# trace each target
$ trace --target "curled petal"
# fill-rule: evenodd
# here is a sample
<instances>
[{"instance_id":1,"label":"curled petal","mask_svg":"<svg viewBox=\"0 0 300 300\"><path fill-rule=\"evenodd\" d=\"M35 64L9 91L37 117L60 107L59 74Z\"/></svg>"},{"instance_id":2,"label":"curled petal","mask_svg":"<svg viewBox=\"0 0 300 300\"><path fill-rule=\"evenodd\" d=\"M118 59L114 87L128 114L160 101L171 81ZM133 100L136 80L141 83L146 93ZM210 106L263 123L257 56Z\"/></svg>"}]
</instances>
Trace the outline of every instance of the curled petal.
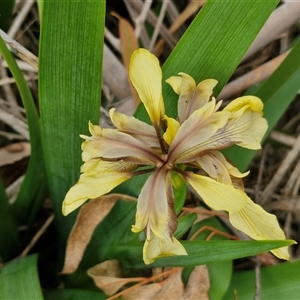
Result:
<instances>
[{"instance_id":1,"label":"curled petal","mask_svg":"<svg viewBox=\"0 0 300 300\"><path fill-rule=\"evenodd\" d=\"M164 117L167 122L167 124L168 126L166 131L163 136L164 139L167 144L170 145L175 137L180 126L180 124L174 119L166 116Z\"/></svg>"},{"instance_id":2,"label":"curled petal","mask_svg":"<svg viewBox=\"0 0 300 300\"><path fill-rule=\"evenodd\" d=\"M252 96L245 96L233 100L230 104L225 107L223 111L229 112L231 114L226 125L223 130L216 134L215 139L222 139L226 140L231 144L236 144L242 147L250 149L260 149L261 145L260 143L268 127L267 122L262 116L263 103L259 98Z\"/></svg>"},{"instance_id":3,"label":"curled petal","mask_svg":"<svg viewBox=\"0 0 300 300\"><path fill-rule=\"evenodd\" d=\"M216 180L225 184L230 185L232 184L229 172L226 168L212 153L208 153L208 154L201 156L197 161L197 162L204 171L212 178Z\"/></svg>"},{"instance_id":4,"label":"curled petal","mask_svg":"<svg viewBox=\"0 0 300 300\"><path fill-rule=\"evenodd\" d=\"M219 112L215 112L216 107L215 98L201 108L192 113L190 117L181 125L169 149L169 161L175 161L176 164L181 163L185 163L193 161L200 157L198 149L202 143L204 143L212 136L216 133L218 129L223 127L226 123L228 118L228 113Z\"/></svg>"},{"instance_id":5,"label":"curled petal","mask_svg":"<svg viewBox=\"0 0 300 300\"><path fill-rule=\"evenodd\" d=\"M240 230L248 235L252 238L256 240L285 240L285 234L281 229L275 216L268 213L264 210L258 205L254 203L247 197L245 206L241 209L233 212L229 212L229 218L232 225L236 228ZM288 247L284 247L270 251L275 255L280 258L288 260L289 258Z\"/></svg>"},{"instance_id":6,"label":"curled petal","mask_svg":"<svg viewBox=\"0 0 300 300\"><path fill-rule=\"evenodd\" d=\"M112 123L116 126L119 131L126 133L132 136L148 145L148 146L156 148L160 147L156 132L153 126L150 125L137 119L115 111L115 108L111 108L109 112Z\"/></svg>"},{"instance_id":7,"label":"curled petal","mask_svg":"<svg viewBox=\"0 0 300 300\"><path fill-rule=\"evenodd\" d=\"M207 154L200 157L197 161L197 162L204 171L211 177L222 183L231 185L232 183L231 176L233 176L237 178L241 178L246 176L250 173L248 172L242 173L236 168L228 162L227 161L222 153L218 151L212 151Z\"/></svg>"},{"instance_id":8,"label":"curled petal","mask_svg":"<svg viewBox=\"0 0 300 300\"><path fill-rule=\"evenodd\" d=\"M258 97L246 96L244 97L238 98L231 103L228 108L223 109L222 113L228 114L228 121L212 135L197 146L194 151L202 152L210 150L219 150L227 148L235 144L250 149L260 149L261 145L260 143L268 127L266 121L262 116L262 112L258 109L262 108L262 102Z\"/></svg>"},{"instance_id":9,"label":"curled petal","mask_svg":"<svg viewBox=\"0 0 300 300\"><path fill-rule=\"evenodd\" d=\"M186 180L200 196L206 204L210 207L215 210L222 210L230 212L240 211L244 206L248 197L243 191L234 188L233 186L224 184L216 181L210 178L189 172L183 172L184 176Z\"/></svg>"},{"instance_id":10,"label":"curled petal","mask_svg":"<svg viewBox=\"0 0 300 300\"><path fill-rule=\"evenodd\" d=\"M66 195L64 200L62 209L63 215L67 215L73 211L80 206L89 199L93 199L103 195L109 192L114 188L123 182L131 178L135 174L129 170L133 170L136 166L127 164L123 162L117 162L109 163L98 160L96 161L90 161L86 163L82 166L82 171L84 172L80 177L79 181L70 189Z\"/></svg>"},{"instance_id":11,"label":"curled petal","mask_svg":"<svg viewBox=\"0 0 300 300\"><path fill-rule=\"evenodd\" d=\"M162 74L159 63L158 59L146 49L139 49L134 51L131 57L129 68L129 75L133 85L139 95L140 99L143 103L154 126L154 127L158 129L159 124L165 113L164 104L162 96Z\"/></svg>"},{"instance_id":12,"label":"curled petal","mask_svg":"<svg viewBox=\"0 0 300 300\"><path fill-rule=\"evenodd\" d=\"M164 238L160 238L153 234L151 234L150 238L146 240L143 249L143 257L145 264L149 264L153 262L157 258L178 255L187 255L187 253L185 249L179 241L174 237L170 237L167 235L164 236Z\"/></svg>"},{"instance_id":13,"label":"curled petal","mask_svg":"<svg viewBox=\"0 0 300 300\"><path fill-rule=\"evenodd\" d=\"M169 83L175 92L175 93L179 94L178 109L178 114L179 122L182 123L196 110L204 106L210 99L213 93L213 89L216 85L217 81L213 79L208 79L200 82L197 86L193 78L187 74L183 73L178 74L182 76L174 76L168 79L166 82Z\"/></svg>"},{"instance_id":14,"label":"curled petal","mask_svg":"<svg viewBox=\"0 0 300 300\"><path fill-rule=\"evenodd\" d=\"M83 160L85 161L92 158L100 158L108 160L118 160L122 159L132 163L151 165L161 165L162 161L160 155L148 146L128 134L119 131L115 129L103 129L98 126L93 125L89 127L93 136L91 138L87 137L86 141L82 143L83 156Z\"/></svg>"},{"instance_id":15,"label":"curled petal","mask_svg":"<svg viewBox=\"0 0 300 300\"><path fill-rule=\"evenodd\" d=\"M144 185L138 198L136 217L136 223L132 227L132 232L138 232L147 227L147 239L150 239L151 232L159 238L164 239L167 232L170 238L175 231L177 226L177 219L174 206L172 190L171 175L170 171L164 168L161 168L152 173Z\"/></svg>"}]
</instances>

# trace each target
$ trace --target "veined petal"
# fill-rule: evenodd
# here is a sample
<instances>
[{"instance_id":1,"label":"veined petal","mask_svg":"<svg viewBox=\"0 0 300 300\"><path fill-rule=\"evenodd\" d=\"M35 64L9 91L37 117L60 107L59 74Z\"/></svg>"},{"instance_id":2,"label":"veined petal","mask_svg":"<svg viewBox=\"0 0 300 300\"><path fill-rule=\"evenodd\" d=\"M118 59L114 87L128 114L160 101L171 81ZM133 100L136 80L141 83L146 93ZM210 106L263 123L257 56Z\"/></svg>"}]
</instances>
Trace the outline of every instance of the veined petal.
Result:
<instances>
[{"instance_id":1,"label":"veined petal","mask_svg":"<svg viewBox=\"0 0 300 300\"><path fill-rule=\"evenodd\" d=\"M177 226L177 219L174 207L171 178L171 172L164 167L153 172L148 179L142 189L138 199L136 217L136 223L132 227L132 232L138 232L147 227L147 239L150 239L151 232L160 238L164 239L166 232L170 235L168 236L171 237L175 231Z\"/></svg>"},{"instance_id":2,"label":"veined petal","mask_svg":"<svg viewBox=\"0 0 300 300\"><path fill-rule=\"evenodd\" d=\"M140 99L143 103L154 126L154 127L158 129L159 124L165 113L164 105L162 95L162 74L158 59L146 49L139 49L134 51L131 57L129 68L129 75L133 85L139 95Z\"/></svg>"},{"instance_id":3,"label":"veined petal","mask_svg":"<svg viewBox=\"0 0 300 300\"><path fill-rule=\"evenodd\" d=\"M285 240L286 238L284 233L280 227L276 218L274 215L268 213L250 199L247 197L245 206L241 209L233 212L229 212L229 218L232 225L236 228L240 230L248 235L252 238L256 240ZM275 255L280 258L285 259L289 259L288 247L284 247L270 251Z\"/></svg>"},{"instance_id":4,"label":"veined petal","mask_svg":"<svg viewBox=\"0 0 300 300\"><path fill-rule=\"evenodd\" d=\"M66 195L64 200L62 209L63 215L67 215L73 211L80 206L89 199L93 199L103 195L109 192L114 188L123 182L131 178L135 174L129 170L134 169L134 166L129 166L123 162L104 162L99 160L85 163L81 169L85 172L80 177L79 181L70 189Z\"/></svg>"},{"instance_id":5,"label":"veined petal","mask_svg":"<svg viewBox=\"0 0 300 300\"><path fill-rule=\"evenodd\" d=\"M115 111L115 108L111 108L109 112L112 123L117 127L117 129L132 136L148 145L149 147L159 148L160 146L155 129L154 127L148 124L137 119Z\"/></svg>"},{"instance_id":6,"label":"veined petal","mask_svg":"<svg viewBox=\"0 0 300 300\"><path fill-rule=\"evenodd\" d=\"M267 129L267 121L262 116L262 112L258 109L263 107L260 98L249 96L238 98L230 103L228 109L224 108L222 112L228 114L229 114L227 123L223 127L218 129L215 133L197 146L197 151L202 152L210 150L219 150L227 148L235 144L250 149L260 149L261 145L260 143Z\"/></svg>"},{"instance_id":7,"label":"veined petal","mask_svg":"<svg viewBox=\"0 0 300 300\"><path fill-rule=\"evenodd\" d=\"M212 153L208 153L208 154L201 156L197 161L197 162L204 171L212 178L216 180L225 184L230 185L232 184L229 172L226 168Z\"/></svg>"},{"instance_id":8,"label":"veined petal","mask_svg":"<svg viewBox=\"0 0 300 300\"><path fill-rule=\"evenodd\" d=\"M212 96L213 90L217 83L217 81L213 79L209 79L202 81L197 85L192 77L185 73L178 73L182 76L174 76L168 79L166 82L169 83L175 92L175 93L179 94L178 109L178 118L180 123L182 123L196 110L202 107L209 101L211 96Z\"/></svg>"},{"instance_id":9,"label":"veined petal","mask_svg":"<svg viewBox=\"0 0 300 300\"><path fill-rule=\"evenodd\" d=\"M211 151L211 154L217 158L220 162L221 163L225 166L231 176L238 178L242 178L246 176L251 172L249 171L242 173L235 167L230 163L229 163L221 152L217 151Z\"/></svg>"},{"instance_id":10,"label":"veined petal","mask_svg":"<svg viewBox=\"0 0 300 300\"><path fill-rule=\"evenodd\" d=\"M228 162L227 161L222 153L218 151L212 151L200 157L197 161L197 162L204 171L211 177L222 183L227 184L232 184L231 176L235 177L240 178L244 177L249 174L249 171L244 173L238 172L240 171Z\"/></svg>"},{"instance_id":11,"label":"veined petal","mask_svg":"<svg viewBox=\"0 0 300 300\"><path fill-rule=\"evenodd\" d=\"M215 98L201 108L192 113L190 117L181 125L169 149L169 161L175 161L176 164L181 163L185 163L193 161L199 158L199 154L198 147L216 133L218 129L223 127L226 123L228 118L228 113L219 112L215 112Z\"/></svg>"},{"instance_id":12,"label":"veined petal","mask_svg":"<svg viewBox=\"0 0 300 300\"><path fill-rule=\"evenodd\" d=\"M180 125L175 119L165 116L164 118L167 122L167 124L168 126L166 131L163 136L164 139L167 144L170 145L175 137L180 126Z\"/></svg>"},{"instance_id":13,"label":"veined petal","mask_svg":"<svg viewBox=\"0 0 300 300\"><path fill-rule=\"evenodd\" d=\"M84 161L91 158L113 159L117 160L120 159L127 160L127 162L150 165L162 165L161 155L142 142L136 139L128 134L121 132L115 129L103 129L98 126L93 125L90 129L93 136L92 138L88 138L86 141L82 143L83 157Z\"/></svg>"},{"instance_id":14,"label":"veined petal","mask_svg":"<svg viewBox=\"0 0 300 300\"><path fill-rule=\"evenodd\" d=\"M195 174L191 172L184 172L183 175L186 180L201 197L206 204L210 207L215 210L222 210L226 211L233 212L240 210L244 207L247 199L247 195L240 190L234 188L233 186L224 184L216 181L208 177Z\"/></svg>"},{"instance_id":15,"label":"veined petal","mask_svg":"<svg viewBox=\"0 0 300 300\"><path fill-rule=\"evenodd\" d=\"M177 255L187 255L187 253L185 249L179 241L174 237L170 237L166 234L164 238L160 238L153 234L151 234L150 239L146 239L143 249L143 257L145 264L149 264L155 261L155 259L162 257L165 257Z\"/></svg>"}]
</instances>

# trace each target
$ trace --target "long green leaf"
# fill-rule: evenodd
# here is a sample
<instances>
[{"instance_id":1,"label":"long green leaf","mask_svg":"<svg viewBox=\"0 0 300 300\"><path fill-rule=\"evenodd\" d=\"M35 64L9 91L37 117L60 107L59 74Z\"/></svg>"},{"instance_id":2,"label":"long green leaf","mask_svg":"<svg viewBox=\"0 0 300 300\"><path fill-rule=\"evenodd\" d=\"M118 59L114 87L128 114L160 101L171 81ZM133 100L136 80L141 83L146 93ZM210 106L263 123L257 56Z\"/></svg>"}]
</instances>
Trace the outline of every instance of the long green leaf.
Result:
<instances>
[{"instance_id":1,"label":"long green leaf","mask_svg":"<svg viewBox=\"0 0 300 300\"><path fill-rule=\"evenodd\" d=\"M216 240L212 241L195 241L191 242L187 241L181 241L188 253L188 256L176 256L157 259L154 263L148 266L151 267L178 266L187 267L210 263L211 262L226 261L254 255L277 248L293 244L295 242L290 240L276 241L229 241L225 240L221 241ZM142 245L128 245L124 246L120 246L118 250L120 257L137 268L144 268L145 266L141 259L142 253Z\"/></svg>"},{"instance_id":2,"label":"long green leaf","mask_svg":"<svg viewBox=\"0 0 300 300\"><path fill-rule=\"evenodd\" d=\"M82 163L80 147L82 141L78 135L82 133L88 134L88 120L98 124L99 116L101 89L101 75L103 42L105 14L105 0L73 1L44 1L42 15L42 23L40 43L39 80L39 94L43 135L43 146L49 186L56 218L61 246L60 250L64 252L64 246L75 217L75 213L68 217L63 217L61 211L61 205L64 197L69 188L78 180L80 167Z\"/></svg>"},{"instance_id":3,"label":"long green leaf","mask_svg":"<svg viewBox=\"0 0 300 300\"><path fill-rule=\"evenodd\" d=\"M14 205L17 223L27 223L28 218L32 219L34 218L32 211L37 212L40 206L42 200L44 200L47 192L43 157L41 139L41 131L39 118L33 97L23 75L1 37L0 38L0 51L8 65L11 72L16 81L25 109L29 128L31 148L31 153L29 165L27 169L26 176Z\"/></svg>"},{"instance_id":4,"label":"long green leaf","mask_svg":"<svg viewBox=\"0 0 300 300\"><path fill-rule=\"evenodd\" d=\"M260 299L270 299L274 300L291 299L299 299L300 289L300 275L299 271L300 265L300 261L296 261L294 262L289 262L273 266L262 268L260 272L259 284L260 286ZM251 270L252 271L238 272L233 275L233 276L231 285L226 294L222 299L254 299L255 291L255 271Z\"/></svg>"},{"instance_id":5,"label":"long green leaf","mask_svg":"<svg viewBox=\"0 0 300 300\"><path fill-rule=\"evenodd\" d=\"M265 102L264 115L267 120L269 125L266 137L274 127L280 118L294 99L300 88L300 39L294 46L289 54L278 68L266 82L256 91L255 95L261 98ZM246 169L256 152L238 147L234 147L226 151L226 156L236 164L242 171Z\"/></svg>"},{"instance_id":6,"label":"long green leaf","mask_svg":"<svg viewBox=\"0 0 300 300\"><path fill-rule=\"evenodd\" d=\"M4 186L0 177L0 256L3 261L7 261L15 257L21 250L21 243L17 226L15 219L11 211L8 198L6 194Z\"/></svg>"},{"instance_id":7,"label":"long green leaf","mask_svg":"<svg viewBox=\"0 0 300 300\"><path fill-rule=\"evenodd\" d=\"M37 269L37 255L32 255L11 262L7 264L1 269L0 278L0 299L36 300L40 300L43 299L42 293L40 285L39 280Z\"/></svg>"},{"instance_id":8,"label":"long green leaf","mask_svg":"<svg viewBox=\"0 0 300 300\"><path fill-rule=\"evenodd\" d=\"M103 293L90 290L74 289L60 289L56 290L44 291L44 296L45 300L55 300L53 299L62 300L80 300L84 299L91 300L103 300L107 299L107 295Z\"/></svg>"}]
</instances>

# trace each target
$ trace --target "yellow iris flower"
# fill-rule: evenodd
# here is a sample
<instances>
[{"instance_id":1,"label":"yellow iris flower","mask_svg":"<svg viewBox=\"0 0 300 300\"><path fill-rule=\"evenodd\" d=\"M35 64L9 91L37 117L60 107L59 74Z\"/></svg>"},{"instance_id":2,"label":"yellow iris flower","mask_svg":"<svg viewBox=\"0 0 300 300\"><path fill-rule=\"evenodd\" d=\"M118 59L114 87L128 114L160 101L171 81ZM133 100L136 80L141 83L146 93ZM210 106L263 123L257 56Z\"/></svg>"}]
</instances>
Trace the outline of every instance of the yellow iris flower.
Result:
<instances>
[{"instance_id":1,"label":"yellow iris flower","mask_svg":"<svg viewBox=\"0 0 300 300\"><path fill-rule=\"evenodd\" d=\"M173 235L177 226L177 218L174 208L171 173L176 172L194 189L208 206L215 210L223 210L229 212L229 219L232 225L256 240L284 240L285 236L278 223L275 216L268 213L250 199L243 190L242 179L248 172L242 173L227 161L220 151L234 144L250 149L259 149L261 140L267 129L267 122L262 116L263 104L259 98L252 96L246 96L235 99L220 112L221 100L217 103L212 94L217 81L213 79L207 79L196 85L194 79L184 73L169 78L167 82L179 96L178 107L178 120L166 116L162 94L162 73L157 58L145 49L138 49L132 55L129 68L129 76L141 99L153 125L147 124L135 118L110 110L110 119L117 129L106 129L90 124L89 128L91 136L80 136L85 139L82 146L84 164L81 168L82 173L79 180L68 192L63 203L63 214L67 215L88 200L104 195L123 182L142 173L151 172L138 198L136 220L132 228L133 233L145 230L146 240L143 250L143 257L146 264L152 263L158 257L187 254L183 246ZM278 258L289 259L287 247L272 251ZM189 169L178 168L184 163ZM202 170L201 175L196 172Z\"/></svg>"}]
</instances>

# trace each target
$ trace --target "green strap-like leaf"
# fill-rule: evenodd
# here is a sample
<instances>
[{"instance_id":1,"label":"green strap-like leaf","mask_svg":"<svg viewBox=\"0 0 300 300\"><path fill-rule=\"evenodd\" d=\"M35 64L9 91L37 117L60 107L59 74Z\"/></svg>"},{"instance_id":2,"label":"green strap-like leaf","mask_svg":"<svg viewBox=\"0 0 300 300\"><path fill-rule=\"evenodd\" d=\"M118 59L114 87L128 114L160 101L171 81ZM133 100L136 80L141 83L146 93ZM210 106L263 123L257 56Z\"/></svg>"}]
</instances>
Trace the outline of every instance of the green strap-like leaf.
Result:
<instances>
[{"instance_id":1,"label":"green strap-like leaf","mask_svg":"<svg viewBox=\"0 0 300 300\"><path fill-rule=\"evenodd\" d=\"M47 190L41 140L41 132L39 118L33 97L23 75L1 37L0 38L0 51L8 65L11 72L16 81L26 112L30 136L31 149L31 153L29 165L27 169L26 175L20 191L14 204L14 209L18 223L27 223L27 220L34 218L33 212L36 213L45 197Z\"/></svg>"},{"instance_id":2,"label":"green strap-like leaf","mask_svg":"<svg viewBox=\"0 0 300 300\"><path fill-rule=\"evenodd\" d=\"M0 299L36 300L42 300L43 298L38 276L37 267L37 255L32 255L11 262L7 264L1 269L0 278Z\"/></svg>"},{"instance_id":3,"label":"green strap-like leaf","mask_svg":"<svg viewBox=\"0 0 300 300\"><path fill-rule=\"evenodd\" d=\"M215 240L211 241L181 241L188 253L188 256L175 256L158 259L148 267L178 266L187 267L210 263L210 262L225 261L231 260L254 255L277 248L293 244L295 242L290 240L274 241L242 241ZM120 246L118 250L119 257L122 257L122 260L127 261L134 265L134 267L139 268L145 267L141 257L142 255L142 245L128 245L124 246Z\"/></svg>"},{"instance_id":4,"label":"green strap-like leaf","mask_svg":"<svg viewBox=\"0 0 300 300\"><path fill-rule=\"evenodd\" d=\"M69 1L45 1L43 6L39 61L39 93L43 138L43 144L48 180L61 242L63 246L74 221L75 213L68 217L63 217L61 211L61 204L68 189L78 180L81 161L81 141L79 134L88 134L88 120L98 124L99 117L101 88L101 75L105 13L105 0L83 1L71 0Z\"/></svg>"},{"instance_id":5,"label":"green strap-like leaf","mask_svg":"<svg viewBox=\"0 0 300 300\"><path fill-rule=\"evenodd\" d=\"M21 243L19 235L18 228L13 215L10 207L8 198L6 194L4 186L0 177L0 257L5 261L12 259L21 251Z\"/></svg>"},{"instance_id":6,"label":"green strap-like leaf","mask_svg":"<svg viewBox=\"0 0 300 300\"><path fill-rule=\"evenodd\" d=\"M255 271L236 272L233 276L231 285L226 294L222 299L235 299L236 295L240 299L254 299L256 291L255 290L255 282L259 281L259 299L270 299L274 300L291 299L299 299L300 289L299 283L300 279L299 269L300 269L300 260L293 262L288 262L269 267L261 268L259 277L258 279Z\"/></svg>"}]
</instances>

